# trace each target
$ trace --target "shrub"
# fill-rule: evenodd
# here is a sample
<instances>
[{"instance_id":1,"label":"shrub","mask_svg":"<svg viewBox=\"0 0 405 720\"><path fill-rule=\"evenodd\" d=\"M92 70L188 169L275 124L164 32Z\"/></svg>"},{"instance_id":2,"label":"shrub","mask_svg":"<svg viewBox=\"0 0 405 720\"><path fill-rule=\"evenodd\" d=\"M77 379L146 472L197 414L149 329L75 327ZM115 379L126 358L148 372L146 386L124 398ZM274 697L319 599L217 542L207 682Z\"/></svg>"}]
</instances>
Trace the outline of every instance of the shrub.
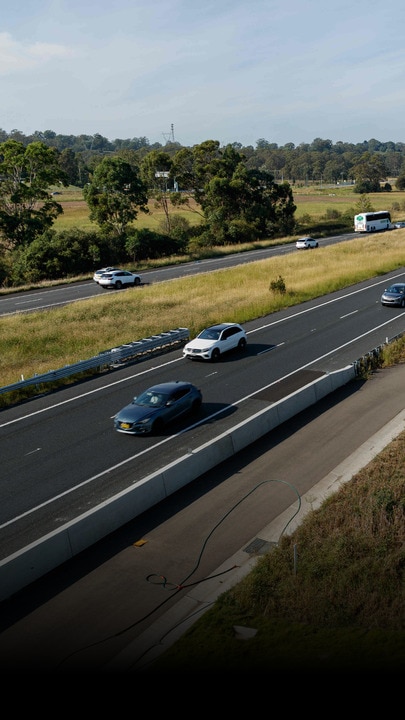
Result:
<instances>
[{"instance_id":1,"label":"shrub","mask_svg":"<svg viewBox=\"0 0 405 720\"><path fill-rule=\"evenodd\" d=\"M183 245L179 241L174 238L144 228L136 231L128 236L125 247L129 255L133 257L134 262L165 257L175 255Z\"/></svg>"},{"instance_id":2,"label":"shrub","mask_svg":"<svg viewBox=\"0 0 405 720\"><path fill-rule=\"evenodd\" d=\"M285 294L286 292L286 287L284 279L279 275L278 279L274 281L271 281L270 286L270 290L281 294Z\"/></svg>"}]
</instances>

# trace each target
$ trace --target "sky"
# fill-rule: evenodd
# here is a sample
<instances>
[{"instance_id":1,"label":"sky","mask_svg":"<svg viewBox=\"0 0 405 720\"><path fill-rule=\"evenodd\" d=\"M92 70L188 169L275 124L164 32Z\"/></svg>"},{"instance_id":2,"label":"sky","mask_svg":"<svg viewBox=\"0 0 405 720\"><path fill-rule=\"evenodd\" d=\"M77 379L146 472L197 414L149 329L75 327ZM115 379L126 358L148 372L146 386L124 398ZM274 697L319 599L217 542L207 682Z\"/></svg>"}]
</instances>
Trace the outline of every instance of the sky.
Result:
<instances>
[{"instance_id":1,"label":"sky","mask_svg":"<svg viewBox=\"0 0 405 720\"><path fill-rule=\"evenodd\" d=\"M255 147L260 139L279 145L309 143L318 138L358 144L366 140L405 142L405 0L305 0L117 0L2 0L0 16L0 128L8 133L17 129L26 135L47 130L64 135L101 135L109 140L147 138L150 144L172 141L191 147L209 140Z\"/></svg>"}]
</instances>

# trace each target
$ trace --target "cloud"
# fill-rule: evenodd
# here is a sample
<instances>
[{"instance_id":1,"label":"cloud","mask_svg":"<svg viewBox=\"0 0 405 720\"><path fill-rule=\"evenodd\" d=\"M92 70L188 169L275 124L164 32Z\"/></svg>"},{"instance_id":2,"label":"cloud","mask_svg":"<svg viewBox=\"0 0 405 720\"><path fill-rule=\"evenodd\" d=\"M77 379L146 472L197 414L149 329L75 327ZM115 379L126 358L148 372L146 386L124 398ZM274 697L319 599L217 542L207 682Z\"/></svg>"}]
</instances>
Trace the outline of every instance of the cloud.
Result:
<instances>
[{"instance_id":1,"label":"cloud","mask_svg":"<svg viewBox=\"0 0 405 720\"><path fill-rule=\"evenodd\" d=\"M14 40L9 33L4 32L0 34L0 75L5 76L15 73L21 73L27 70L31 70L39 66L45 65L56 60L63 60L77 56L77 51L63 45L43 42L25 43Z\"/></svg>"}]
</instances>

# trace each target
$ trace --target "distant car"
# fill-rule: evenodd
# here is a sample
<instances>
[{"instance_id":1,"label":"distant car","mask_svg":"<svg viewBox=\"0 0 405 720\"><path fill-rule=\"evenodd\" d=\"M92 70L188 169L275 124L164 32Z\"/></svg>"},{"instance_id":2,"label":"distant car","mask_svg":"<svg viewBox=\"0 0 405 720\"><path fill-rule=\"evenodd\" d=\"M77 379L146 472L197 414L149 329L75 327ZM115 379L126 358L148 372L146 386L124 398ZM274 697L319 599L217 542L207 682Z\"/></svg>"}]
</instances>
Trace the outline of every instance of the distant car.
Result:
<instances>
[{"instance_id":1,"label":"distant car","mask_svg":"<svg viewBox=\"0 0 405 720\"><path fill-rule=\"evenodd\" d=\"M141 279L139 275L125 270L112 270L101 275L98 281L98 284L105 289L111 288L120 289L124 287L134 287L140 285Z\"/></svg>"},{"instance_id":2,"label":"distant car","mask_svg":"<svg viewBox=\"0 0 405 720\"><path fill-rule=\"evenodd\" d=\"M385 306L394 306L398 307L405 308L405 283L396 283L386 288L381 297L381 304Z\"/></svg>"},{"instance_id":3,"label":"distant car","mask_svg":"<svg viewBox=\"0 0 405 720\"><path fill-rule=\"evenodd\" d=\"M197 412L202 405L202 393L198 388L189 382L181 381L171 381L152 386L133 399L131 403L126 406L114 416L114 427L118 432L135 435L154 434L161 431L163 427L185 414Z\"/></svg>"},{"instance_id":4,"label":"distant car","mask_svg":"<svg viewBox=\"0 0 405 720\"><path fill-rule=\"evenodd\" d=\"M183 357L191 359L199 359L217 361L225 353L233 349L244 350L247 344L247 338L246 333L242 326L236 323L225 323L216 324L206 328L199 333L196 338L186 344L183 349Z\"/></svg>"},{"instance_id":5,"label":"distant car","mask_svg":"<svg viewBox=\"0 0 405 720\"><path fill-rule=\"evenodd\" d=\"M394 223L394 228L400 229L401 228L405 228L405 222L401 221Z\"/></svg>"},{"instance_id":6,"label":"distant car","mask_svg":"<svg viewBox=\"0 0 405 720\"><path fill-rule=\"evenodd\" d=\"M98 283L102 275L109 272L117 270L119 270L119 268L113 267L106 267L96 271L95 272L93 276L93 280L97 283Z\"/></svg>"},{"instance_id":7,"label":"distant car","mask_svg":"<svg viewBox=\"0 0 405 720\"><path fill-rule=\"evenodd\" d=\"M304 238L299 238L296 242L296 248L301 249L306 249L317 248L318 246L318 241L310 237L302 237Z\"/></svg>"}]
</instances>

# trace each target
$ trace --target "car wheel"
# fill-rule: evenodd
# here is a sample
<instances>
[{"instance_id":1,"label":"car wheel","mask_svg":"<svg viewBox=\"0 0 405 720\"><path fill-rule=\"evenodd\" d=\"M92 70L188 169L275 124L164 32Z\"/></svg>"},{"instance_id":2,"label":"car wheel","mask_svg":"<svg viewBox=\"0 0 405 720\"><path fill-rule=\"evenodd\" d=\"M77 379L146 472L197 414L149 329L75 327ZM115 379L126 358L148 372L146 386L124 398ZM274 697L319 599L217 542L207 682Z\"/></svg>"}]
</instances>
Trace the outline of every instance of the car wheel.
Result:
<instances>
[{"instance_id":1,"label":"car wheel","mask_svg":"<svg viewBox=\"0 0 405 720\"><path fill-rule=\"evenodd\" d=\"M140 285L140 278L136 278L134 282L134 285L135 287Z\"/></svg>"},{"instance_id":2,"label":"car wheel","mask_svg":"<svg viewBox=\"0 0 405 720\"><path fill-rule=\"evenodd\" d=\"M403 300L402 298L401 304L401 308L405 308L405 297Z\"/></svg>"},{"instance_id":3,"label":"car wheel","mask_svg":"<svg viewBox=\"0 0 405 720\"><path fill-rule=\"evenodd\" d=\"M116 289L118 290L122 288L122 282L120 281L116 281L115 286Z\"/></svg>"},{"instance_id":4,"label":"car wheel","mask_svg":"<svg viewBox=\"0 0 405 720\"><path fill-rule=\"evenodd\" d=\"M241 338L239 341L238 345L238 349L242 351L245 350L247 343L245 338Z\"/></svg>"},{"instance_id":5,"label":"car wheel","mask_svg":"<svg viewBox=\"0 0 405 720\"><path fill-rule=\"evenodd\" d=\"M219 360L220 356L220 352L218 348L214 348L211 355L211 360L215 362Z\"/></svg>"}]
</instances>

